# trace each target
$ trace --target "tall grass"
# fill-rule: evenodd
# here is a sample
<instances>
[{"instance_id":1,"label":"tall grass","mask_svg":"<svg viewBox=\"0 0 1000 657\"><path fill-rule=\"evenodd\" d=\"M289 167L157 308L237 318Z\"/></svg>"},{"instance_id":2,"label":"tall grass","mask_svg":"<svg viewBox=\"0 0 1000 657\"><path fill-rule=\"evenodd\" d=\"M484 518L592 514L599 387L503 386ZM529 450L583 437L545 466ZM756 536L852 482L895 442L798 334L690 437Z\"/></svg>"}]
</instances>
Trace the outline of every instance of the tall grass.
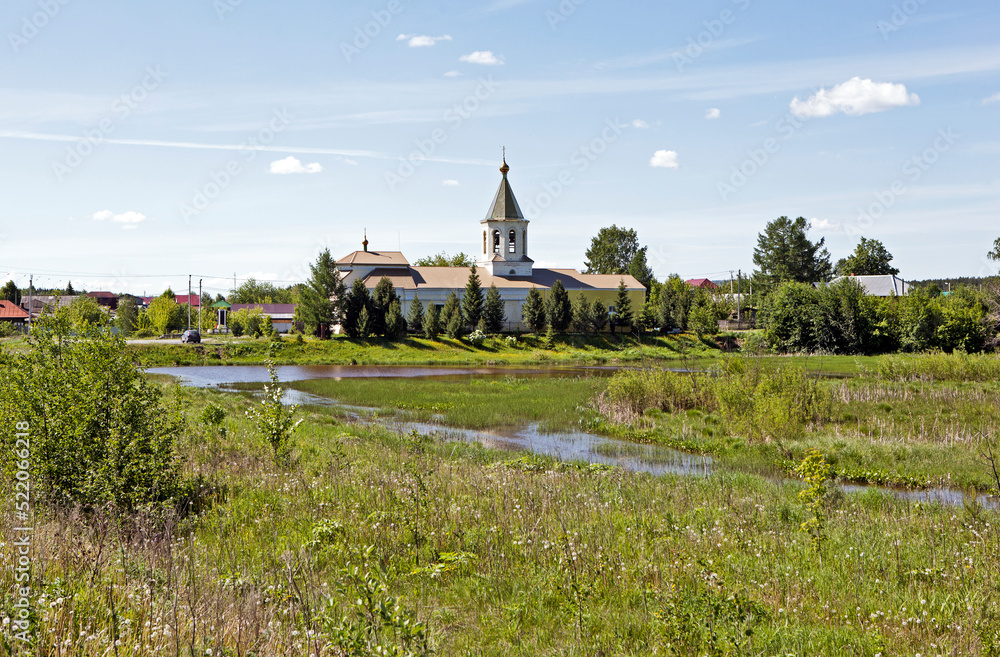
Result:
<instances>
[{"instance_id":1,"label":"tall grass","mask_svg":"<svg viewBox=\"0 0 1000 657\"><path fill-rule=\"evenodd\" d=\"M861 367L861 375L866 378L890 381L950 381L987 382L1000 380L1000 354L970 354L958 352L947 354L939 352L927 354L908 356L897 355L884 357L878 360L875 367Z\"/></svg>"},{"instance_id":2,"label":"tall grass","mask_svg":"<svg viewBox=\"0 0 1000 657\"><path fill-rule=\"evenodd\" d=\"M140 516L119 524L104 515L40 509L33 572L36 641L30 654L90 656L103 655L343 655L358 636L389 649L403 646L403 626L411 627L411 646L420 644L415 623L425 623L428 646L440 655L577 655L914 654L985 655L1000 648L997 589L1000 539L996 516L976 507L960 509L908 504L877 492L826 500L826 542L817 553L799 527L808 512L798 499L799 486L744 475L718 474L704 478L651 477L610 469L584 469L542 458L518 459L479 447L342 424L324 411L314 409L300 428L291 465L278 467L243 415L247 400L210 391L172 389L172 396L189 419L198 417L208 400L225 409L225 439L191 422L181 447L188 469L227 491L212 507L188 518ZM13 571L9 549L0 550L0 588L11 591ZM3 516L3 541L10 545L12 518ZM12 647L9 625L0 625L0 640ZM10 597L3 599L2 616L11 613Z\"/></svg>"}]
</instances>

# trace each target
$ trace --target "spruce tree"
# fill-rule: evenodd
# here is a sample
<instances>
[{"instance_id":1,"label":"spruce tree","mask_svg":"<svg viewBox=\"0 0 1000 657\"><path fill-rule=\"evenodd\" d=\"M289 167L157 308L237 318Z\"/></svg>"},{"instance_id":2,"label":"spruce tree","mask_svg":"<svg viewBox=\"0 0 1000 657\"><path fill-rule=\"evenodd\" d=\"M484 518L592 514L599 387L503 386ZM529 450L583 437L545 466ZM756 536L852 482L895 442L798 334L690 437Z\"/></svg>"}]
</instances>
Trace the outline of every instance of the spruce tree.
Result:
<instances>
[{"instance_id":1,"label":"spruce tree","mask_svg":"<svg viewBox=\"0 0 1000 657\"><path fill-rule=\"evenodd\" d=\"M303 322L306 332L316 335L320 335L322 326L340 324L343 320L343 310L345 305L343 281L329 250L325 249L319 255L315 264L310 264L311 277L299 291L299 303L295 310L299 320Z\"/></svg>"},{"instance_id":2,"label":"spruce tree","mask_svg":"<svg viewBox=\"0 0 1000 657\"><path fill-rule=\"evenodd\" d=\"M609 314L607 309L603 302L599 299L596 299L593 303L591 310L592 324L594 332L599 333L607 326L609 319Z\"/></svg>"},{"instance_id":3,"label":"spruce tree","mask_svg":"<svg viewBox=\"0 0 1000 657\"><path fill-rule=\"evenodd\" d=\"M426 338L431 339L435 339L440 332L440 311L436 304L430 304L426 309L423 319L423 331Z\"/></svg>"},{"instance_id":4,"label":"spruce tree","mask_svg":"<svg viewBox=\"0 0 1000 657\"><path fill-rule=\"evenodd\" d=\"M462 317L462 313L459 311L452 313L451 318L447 324L446 331L449 337L453 339L458 339L462 335L464 323Z\"/></svg>"},{"instance_id":5,"label":"spruce tree","mask_svg":"<svg viewBox=\"0 0 1000 657\"><path fill-rule=\"evenodd\" d=\"M367 305L362 307L359 314L357 324L357 338L365 339L372 334L371 326L372 324L372 319Z\"/></svg>"},{"instance_id":6,"label":"spruce tree","mask_svg":"<svg viewBox=\"0 0 1000 657\"><path fill-rule=\"evenodd\" d=\"M565 332L572 320L572 309L569 296L561 281L557 280L551 288L545 303L546 315L548 323L552 330L559 333Z\"/></svg>"},{"instance_id":7,"label":"spruce tree","mask_svg":"<svg viewBox=\"0 0 1000 657\"><path fill-rule=\"evenodd\" d=\"M484 302L480 279L475 264L471 268L464 294L461 301L463 313L466 321L473 329L477 328L483 313Z\"/></svg>"},{"instance_id":8,"label":"spruce tree","mask_svg":"<svg viewBox=\"0 0 1000 657\"><path fill-rule=\"evenodd\" d=\"M371 333L377 335L388 337L386 332L387 318L387 314L392 302L398 300L394 286L389 278L383 276L377 284L372 295L372 299L370 307Z\"/></svg>"},{"instance_id":9,"label":"spruce tree","mask_svg":"<svg viewBox=\"0 0 1000 657\"><path fill-rule=\"evenodd\" d=\"M546 324L546 318L545 305L541 294L536 288L532 287L529 291L525 301L522 306L522 318L525 323L536 335L541 333Z\"/></svg>"},{"instance_id":10,"label":"spruce tree","mask_svg":"<svg viewBox=\"0 0 1000 657\"><path fill-rule=\"evenodd\" d=\"M422 332L423 327L424 309L423 305L418 296L415 296L411 303L406 319L409 331L418 334Z\"/></svg>"},{"instance_id":11,"label":"spruce tree","mask_svg":"<svg viewBox=\"0 0 1000 657\"><path fill-rule=\"evenodd\" d=\"M616 298L616 324L620 327L624 327L627 331L632 329L634 318L630 300L628 296L628 291L622 278L618 287Z\"/></svg>"},{"instance_id":12,"label":"spruce tree","mask_svg":"<svg viewBox=\"0 0 1000 657\"><path fill-rule=\"evenodd\" d=\"M504 303L497 288L494 283L489 289L486 294L484 305L485 333L496 334L502 332L506 321Z\"/></svg>"},{"instance_id":13,"label":"spruce tree","mask_svg":"<svg viewBox=\"0 0 1000 657\"><path fill-rule=\"evenodd\" d=\"M591 305L584 292L580 292L573 307L573 316L572 325L575 332L584 334L591 332L593 325L593 318Z\"/></svg>"},{"instance_id":14,"label":"spruce tree","mask_svg":"<svg viewBox=\"0 0 1000 657\"><path fill-rule=\"evenodd\" d=\"M385 316L385 321L384 336L389 340L398 340L406 333L406 323L403 317L399 300L393 300L390 304Z\"/></svg>"},{"instance_id":15,"label":"spruce tree","mask_svg":"<svg viewBox=\"0 0 1000 657\"><path fill-rule=\"evenodd\" d=\"M458 298L453 290L446 300L440 316L440 323L442 328L451 335L451 327L454 319L457 316L458 335L461 333L461 328L464 323L462 315L462 312Z\"/></svg>"},{"instance_id":16,"label":"spruce tree","mask_svg":"<svg viewBox=\"0 0 1000 657\"><path fill-rule=\"evenodd\" d=\"M352 285L351 289L347 296L343 327L346 333L351 337L360 337L360 331L359 321L363 310L366 311L366 320L368 314L367 309L370 304L370 295L364 283L361 279L356 279Z\"/></svg>"},{"instance_id":17,"label":"spruce tree","mask_svg":"<svg viewBox=\"0 0 1000 657\"><path fill-rule=\"evenodd\" d=\"M70 296L75 295L75 291L72 285L71 281L69 281L65 290L65 295Z\"/></svg>"}]
</instances>

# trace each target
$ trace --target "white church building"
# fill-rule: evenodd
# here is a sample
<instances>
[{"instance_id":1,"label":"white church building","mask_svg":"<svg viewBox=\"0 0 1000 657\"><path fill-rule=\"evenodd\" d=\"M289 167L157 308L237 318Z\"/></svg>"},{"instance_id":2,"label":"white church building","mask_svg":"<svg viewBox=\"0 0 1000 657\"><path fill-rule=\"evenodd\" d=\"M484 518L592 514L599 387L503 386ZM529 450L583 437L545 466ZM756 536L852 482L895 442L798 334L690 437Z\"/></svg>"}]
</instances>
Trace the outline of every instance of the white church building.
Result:
<instances>
[{"instance_id":1,"label":"white church building","mask_svg":"<svg viewBox=\"0 0 1000 657\"><path fill-rule=\"evenodd\" d=\"M481 244L477 244L476 267L484 292L493 284L497 287L504 302L508 330L525 329L520 310L531 288L537 288L544 298L557 280L562 282L574 302L582 291L591 303L598 298L613 312L619 284L624 281L634 313L642 307L646 288L631 275L606 275L584 274L574 269L535 268L528 254L528 221L522 214L507 177L509 169L505 159L500 169L502 179L486 217L480 221ZM431 304L443 305L452 291L461 297L471 272L469 267L412 266L401 251L369 251L366 238L363 250L350 253L336 262L348 289L359 277L371 292L384 276L391 281L401 301L405 317L414 298L418 297L425 308Z\"/></svg>"}]
</instances>

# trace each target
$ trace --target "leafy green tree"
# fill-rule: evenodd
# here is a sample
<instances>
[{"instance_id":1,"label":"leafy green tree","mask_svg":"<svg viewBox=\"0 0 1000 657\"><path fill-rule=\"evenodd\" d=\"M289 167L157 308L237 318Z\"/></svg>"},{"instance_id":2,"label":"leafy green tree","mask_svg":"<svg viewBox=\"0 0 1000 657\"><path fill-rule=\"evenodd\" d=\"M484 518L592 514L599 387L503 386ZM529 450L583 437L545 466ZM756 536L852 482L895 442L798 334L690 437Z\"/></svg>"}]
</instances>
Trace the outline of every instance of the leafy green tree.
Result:
<instances>
[{"instance_id":1,"label":"leafy green tree","mask_svg":"<svg viewBox=\"0 0 1000 657\"><path fill-rule=\"evenodd\" d=\"M794 281L787 281L780 284L765 298L758 312L758 320L764 331L764 339L777 350L785 352L813 351L815 347L814 328L818 318L820 292L811 285Z\"/></svg>"},{"instance_id":2,"label":"leafy green tree","mask_svg":"<svg viewBox=\"0 0 1000 657\"><path fill-rule=\"evenodd\" d=\"M387 314L392 303L398 300L398 296L393 285L391 280L387 277L383 276L377 284L372 295L370 308L371 328L371 334L380 335L384 337L388 337L386 332L387 322Z\"/></svg>"},{"instance_id":3,"label":"leafy green tree","mask_svg":"<svg viewBox=\"0 0 1000 657\"><path fill-rule=\"evenodd\" d=\"M122 337L92 325L71 331L67 315L38 318L28 339L28 353L5 356L4 376L0 378L0 469L8 473L14 469L16 424L30 419L31 451L30 468L33 493L43 502L86 506L113 505L118 511L129 512L170 500L178 491L180 465L173 444L182 427L182 421L162 405L160 389L149 383L134 363Z\"/></svg>"},{"instance_id":4,"label":"leafy green tree","mask_svg":"<svg viewBox=\"0 0 1000 657\"><path fill-rule=\"evenodd\" d=\"M636 230L612 226L599 229L598 235L592 238L591 247L586 251L585 274L629 274L633 276L647 288L654 276L646 261L647 246L640 247Z\"/></svg>"},{"instance_id":5,"label":"leafy green tree","mask_svg":"<svg viewBox=\"0 0 1000 657\"><path fill-rule=\"evenodd\" d=\"M315 335L320 335L322 326L331 326L342 323L346 290L335 261L331 255L329 249L324 249L319 255L315 264L310 264L311 277L299 292L299 302L296 308L298 319L303 322L306 332Z\"/></svg>"},{"instance_id":6,"label":"leafy green tree","mask_svg":"<svg viewBox=\"0 0 1000 657\"><path fill-rule=\"evenodd\" d=\"M441 253L430 256L426 256L417 260L413 265L418 266L458 267L469 267L473 265L471 257L462 252L450 257L443 250Z\"/></svg>"},{"instance_id":7,"label":"leafy green tree","mask_svg":"<svg viewBox=\"0 0 1000 657\"><path fill-rule=\"evenodd\" d=\"M227 324L229 329L234 337L242 337L246 332L247 314L246 309L241 309L238 311L233 311L229 313Z\"/></svg>"},{"instance_id":8,"label":"leafy green tree","mask_svg":"<svg viewBox=\"0 0 1000 657\"><path fill-rule=\"evenodd\" d=\"M258 304L272 303L289 304L294 302L291 290L279 288L267 281L258 281L252 277L230 292L229 303L234 304Z\"/></svg>"},{"instance_id":9,"label":"leafy green tree","mask_svg":"<svg viewBox=\"0 0 1000 657\"><path fill-rule=\"evenodd\" d=\"M485 333L498 334L502 332L505 326L506 318L504 303L498 289L494 283L488 290L485 297L483 318L485 326Z\"/></svg>"},{"instance_id":10,"label":"leafy green tree","mask_svg":"<svg viewBox=\"0 0 1000 657\"><path fill-rule=\"evenodd\" d=\"M592 308L585 293L580 292L575 303L573 305L573 312L572 327L575 332L583 334L590 333L593 329L593 321Z\"/></svg>"},{"instance_id":11,"label":"leafy green tree","mask_svg":"<svg viewBox=\"0 0 1000 657\"><path fill-rule=\"evenodd\" d=\"M138 315L138 309L134 297L128 295L120 297L115 318L115 324L124 337L130 335L137 329Z\"/></svg>"},{"instance_id":12,"label":"leafy green tree","mask_svg":"<svg viewBox=\"0 0 1000 657\"><path fill-rule=\"evenodd\" d=\"M536 288L532 287L528 293L524 303L522 305L522 318L525 323L536 335L540 334L546 323L546 316L545 305L541 294Z\"/></svg>"},{"instance_id":13,"label":"leafy green tree","mask_svg":"<svg viewBox=\"0 0 1000 657\"><path fill-rule=\"evenodd\" d=\"M0 298L11 302L18 306L21 301L21 292L13 280L9 280L0 291Z\"/></svg>"},{"instance_id":14,"label":"leafy green tree","mask_svg":"<svg viewBox=\"0 0 1000 657\"><path fill-rule=\"evenodd\" d=\"M851 255L838 261L835 267L835 273L840 276L885 275L895 275L899 273L899 269L891 266L893 257L879 240L869 239L862 236L859 243Z\"/></svg>"},{"instance_id":15,"label":"leafy green tree","mask_svg":"<svg viewBox=\"0 0 1000 657\"><path fill-rule=\"evenodd\" d=\"M424 314L424 307L418 296L415 296L410 305L406 320L410 331L418 334L422 332L423 328Z\"/></svg>"},{"instance_id":16,"label":"leafy green tree","mask_svg":"<svg viewBox=\"0 0 1000 657\"><path fill-rule=\"evenodd\" d=\"M166 334L171 330L179 327L182 319L182 310L180 305L172 298L165 294L155 298L151 302L148 307L147 313L155 331L160 335Z\"/></svg>"},{"instance_id":17,"label":"leafy green tree","mask_svg":"<svg viewBox=\"0 0 1000 657\"><path fill-rule=\"evenodd\" d=\"M86 325L101 326L105 325L108 319L108 315L98 303L90 296L82 295L74 299L67 312L71 322L74 327L81 327Z\"/></svg>"},{"instance_id":18,"label":"leafy green tree","mask_svg":"<svg viewBox=\"0 0 1000 657\"><path fill-rule=\"evenodd\" d=\"M347 301L345 307L343 327L348 336L355 338L360 336L360 328L359 323L362 311L366 311L366 321L368 318L368 309L371 304L370 295L363 281L359 278L354 281L350 290L347 296Z\"/></svg>"},{"instance_id":19,"label":"leafy green tree","mask_svg":"<svg viewBox=\"0 0 1000 657\"><path fill-rule=\"evenodd\" d=\"M628 294L628 290L623 280L621 280L616 293L616 305L615 321L616 325L623 328L627 331L631 331L634 321L634 317L633 312Z\"/></svg>"},{"instance_id":20,"label":"leafy green tree","mask_svg":"<svg viewBox=\"0 0 1000 657\"><path fill-rule=\"evenodd\" d=\"M592 304L591 311L593 330L598 333L604 330L604 328L609 324L609 312L605 305L600 299L596 299Z\"/></svg>"},{"instance_id":21,"label":"leafy green tree","mask_svg":"<svg viewBox=\"0 0 1000 657\"><path fill-rule=\"evenodd\" d=\"M568 294L560 280L556 280L552 286L545 301L546 318L549 326L557 333L563 333L568 329L572 320L572 305Z\"/></svg>"},{"instance_id":22,"label":"leafy green tree","mask_svg":"<svg viewBox=\"0 0 1000 657\"><path fill-rule=\"evenodd\" d=\"M483 313L484 301L480 278L479 277L474 264L471 268L463 296L461 300L462 308L465 320L473 329L477 328L482 317Z\"/></svg>"},{"instance_id":23,"label":"leafy green tree","mask_svg":"<svg viewBox=\"0 0 1000 657\"><path fill-rule=\"evenodd\" d=\"M457 296L453 290L447 298L440 315L440 321L441 325L451 338L458 337L461 333L461 328L464 324L464 319L462 315L462 310ZM451 330L456 323L459 328L455 331Z\"/></svg>"},{"instance_id":24,"label":"leafy green tree","mask_svg":"<svg viewBox=\"0 0 1000 657\"><path fill-rule=\"evenodd\" d=\"M431 304L427 306L423 319L423 331L426 338L435 340L440 332L440 310L436 304Z\"/></svg>"},{"instance_id":25,"label":"leafy green tree","mask_svg":"<svg viewBox=\"0 0 1000 657\"><path fill-rule=\"evenodd\" d=\"M718 332L718 325L716 317L710 302L708 303L701 302L694 305L690 314L690 326L695 332L699 339L707 335L716 335Z\"/></svg>"},{"instance_id":26,"label":"leafy green tree","mask_svg":"<svg viewBox=\"0 0 1000 657\"><path fill-rule=\"evenodd\" d=\"M767 223L764 233L758 235L758 243L754 251L753 261L758 268L753 274L755 290L767 293L783 281L793 281L804 283L826 282L830 278L832 271L829 254L825 246L825 237L814 243L807 238L808 222L802 217L792 220L785 216Z\"/></svg>"},{"instance_id":27,"label":"leafy green tree","mask_svg":"<svg viewBox=\"0 0 1000 657\"><path fill-rule=\"evenodd\" d=\"M135 336L142 338L151 337L155 334L151 320L148 314L144 309L138 315L135 328Z\"/></svg>"},{"instance_id":28,"label":"leafy green tree","mask_svg":"<svg viewBox=\"0 0 1000 657\"><path fill-rule=\"evenodd\" d=\"M402 314L400 301L397 299L391 302L385 317L385 327L384 336L390 340L397 340L404 336L406 331L406 323Z\"/></svg>"}]
</instances>

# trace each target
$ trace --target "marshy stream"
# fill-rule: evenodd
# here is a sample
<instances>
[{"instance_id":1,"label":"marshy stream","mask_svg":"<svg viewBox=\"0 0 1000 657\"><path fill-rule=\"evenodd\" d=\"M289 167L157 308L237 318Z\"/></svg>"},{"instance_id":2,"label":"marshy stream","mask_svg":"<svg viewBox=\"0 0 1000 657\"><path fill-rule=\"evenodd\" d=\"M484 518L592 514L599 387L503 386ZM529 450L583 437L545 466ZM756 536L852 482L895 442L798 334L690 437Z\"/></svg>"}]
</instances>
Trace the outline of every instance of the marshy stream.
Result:
<instances>
[{"instance_id":1,"label":"marshy stream","mask_svg":"<svg viewBox=\"0 0 1000 657\"><path fill-rule=\"evenodd\" d=\"M704 476L714 471L715 465L711 457L687 453L664 446L639 444L580 431L542 432L536 423L497 430L467 429L436 422L406 420L405 414L386 414L378 409L346 405L334 399L287 388L284 399L289 404L314 405L338 408L350 421L378 424L403 433L416 432L446 439L480 443L486 447L511 451L527 451L564 461L615 466L634 472ZM344 366L278 366L277 373L282 382L322 379L438 377L442 378L543 377L608 376L616 371L616 367L531 367L396 366L348 365ZM151 368L148 373L174 376L184 385L236 390L234 384L263 383L269 380L267 369L262 366L196 366ZM971 498L960 490L944 487L915 490L900 489L869 485L843 484L842 488L847 494L879 489L909 501L960 506ZM1000 499L986 495L977 495L977 501L987 507L1000 510Z\"/></svg>"}]
</instances>

